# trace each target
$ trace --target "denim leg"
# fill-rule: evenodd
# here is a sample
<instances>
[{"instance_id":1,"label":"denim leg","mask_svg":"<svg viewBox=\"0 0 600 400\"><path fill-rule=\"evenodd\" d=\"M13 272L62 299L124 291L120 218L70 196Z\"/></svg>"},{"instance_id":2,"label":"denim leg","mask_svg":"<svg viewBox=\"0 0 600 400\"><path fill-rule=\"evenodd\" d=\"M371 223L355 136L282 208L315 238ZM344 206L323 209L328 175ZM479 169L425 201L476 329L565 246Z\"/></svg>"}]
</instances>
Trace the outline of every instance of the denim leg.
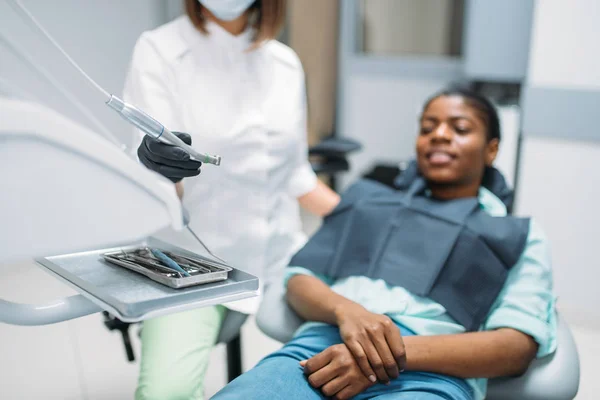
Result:
<instances>
[{"instance_id":1,"label":"denim leg","mask_svg":"<svg viewBox=\"0 0 600 400\"><path fill-rule=\"evenodd\" d=\"M289 342L281 349L263 359L256 367L237 378L211 398L215 400L236 400L240 399L249 400L261 400L265 399L272 400L322 400L327 399L319 391L312 388L308 382L299 363L303 360L308 359L335 344L342 343L337 327L329 326L318 326L307 330Z\"/></svg>"},{"instance_id":2,"label":"denim leg","mask_svg":"<svg viewBox=\"0 0 600 400\"><path fill-rule=\"evenodd\" d=\"M250 400L323 400L327 398L310 386L299 364L300 361L310 358L331 346L342 342L338 328L331 326L318 326L307 329L279 350L263 359L258 365L229 384L213 397L214 400L235 400L239 399ZM366 400L370 399L387 400L473 400L472 390L464 380L426 372L405 372L387 385L377 384L356 396L354 400ZM403 336L409 336L413 333L400 326Z\"/></svg>"},{"instance_id":3,"label":"denim leg","mask_svg":"<svg viewBox=\"0 0 600 400\"><path fill-rule=\"evenodd\" d=\"M448 397L434 393L429 392L403 391L404 392L391 393L369 398L375 400L444 400L453 399Z\"/></svg>"},{"instance_id":4,"label":"denim leg","mask_svg":"<svg viewBox=\"0 0 600 400\"><path fill-rule=\"evenodd\" d=\"M357 400L375 399L382 400L474 400L472 388L464 380L443 375L423 372L404 372L396 379L391 381L389 386L378 384L368 389L354 398Z\"/></svg>"}]
</instances>

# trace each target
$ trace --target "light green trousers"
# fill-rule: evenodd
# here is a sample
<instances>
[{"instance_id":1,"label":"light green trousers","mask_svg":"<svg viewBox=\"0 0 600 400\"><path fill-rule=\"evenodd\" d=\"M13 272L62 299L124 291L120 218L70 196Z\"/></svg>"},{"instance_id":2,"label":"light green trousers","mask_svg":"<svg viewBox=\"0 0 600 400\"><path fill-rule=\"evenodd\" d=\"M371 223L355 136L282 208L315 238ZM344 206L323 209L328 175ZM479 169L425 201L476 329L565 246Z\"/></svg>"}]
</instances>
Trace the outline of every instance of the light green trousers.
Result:
<instances>
[{"instance_id":1,"label":"light green trousers","mask_svg":"<svg viewBox=\"0 0 600 400\"><path fill-rule=\"evenodd\" d=\"M204 379L211 351L214 346L227 311L225 307L219 305L161 317L144 322L142 332L142 353L139 380L135 396L137 400L203 400Z\"/></svg>"}]
</instances>

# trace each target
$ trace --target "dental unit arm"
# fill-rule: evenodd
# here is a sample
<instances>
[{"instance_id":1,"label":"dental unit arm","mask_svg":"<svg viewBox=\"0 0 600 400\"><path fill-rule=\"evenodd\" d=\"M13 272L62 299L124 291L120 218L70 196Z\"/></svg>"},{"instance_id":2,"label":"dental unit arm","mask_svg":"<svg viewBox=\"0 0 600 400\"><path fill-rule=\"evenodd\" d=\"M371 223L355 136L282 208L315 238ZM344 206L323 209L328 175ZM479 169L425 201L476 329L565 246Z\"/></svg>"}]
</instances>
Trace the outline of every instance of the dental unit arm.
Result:
<instances>
[{"instance_id":1,"label":"dental unit arm","mask_svg":"<svg viewBox=\"0 0 600 400\"><path fill-rule=\"evenodd\" d=\"M233 268L225 280L178 290L158 283L141 274L107 264L101 256L107 252L140 247L164 249L174 254L224 261L213 254L188 225L189 217L182 206L172 182L149 170L125 153L122 148L102 138L95 132L40 104L0 97L0 180L3 192L0 215L0 269L13 262L34 259L40 267L81 294L38 305L16 303L0 299L0 322L18 325L45 325L104 311L131 323L176 312L230 302L256 296L258 292L258 278ZM81 69L23 6L19 0L8 0L27 22L42 33L106 100L108 106L146 134L160 141L183 148L192 158L204 163L220 165L220 157L199 153L183 142L156 120L139 109L108 93ZM191 252L152 237L166 228L178 231L186 228L203 248ZM39 68L34 68L55 86L54 78ZM30 64L30 57L17 51L17 56ZM79 104L67 91L62 90L72 104Z\"/></svg>"}]
</instances>

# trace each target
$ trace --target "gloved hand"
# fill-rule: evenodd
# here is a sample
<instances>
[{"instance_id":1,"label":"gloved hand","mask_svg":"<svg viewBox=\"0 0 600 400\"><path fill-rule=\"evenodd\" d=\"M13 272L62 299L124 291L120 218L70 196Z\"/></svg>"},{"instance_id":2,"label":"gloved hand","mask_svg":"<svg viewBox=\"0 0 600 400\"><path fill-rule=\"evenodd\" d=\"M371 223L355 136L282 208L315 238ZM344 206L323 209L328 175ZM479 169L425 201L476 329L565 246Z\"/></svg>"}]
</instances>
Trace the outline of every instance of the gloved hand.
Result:
<instances>
[{"instance_id":1,"label":"gloved hand","mask_svg":"<svg viewBox=\"0 0 600 400\"><path fill-rule=\"evenodd\" d=\"M191 160L189 155L182 149L178 147L163 143L146 135L143 139L138 149L137 153L140 160L146 167L166 177L175 183L179 182L186 177L199 176L202 163L198 161ZM190 135L186 133L172 132L186 144L191 145L192 141Z\"/></svg>"}]
</instances>

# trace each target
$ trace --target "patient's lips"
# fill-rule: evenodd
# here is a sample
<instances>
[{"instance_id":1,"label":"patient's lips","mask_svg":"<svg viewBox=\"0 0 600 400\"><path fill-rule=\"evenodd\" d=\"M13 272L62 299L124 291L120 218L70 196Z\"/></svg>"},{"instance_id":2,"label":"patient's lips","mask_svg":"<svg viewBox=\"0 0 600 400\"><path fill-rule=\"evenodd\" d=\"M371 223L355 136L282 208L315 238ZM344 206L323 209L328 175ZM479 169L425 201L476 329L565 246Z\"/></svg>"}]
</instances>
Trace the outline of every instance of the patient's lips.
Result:
<instances>
[{"instance_id":1,"label":"patient's lips","mask_svg":"<svg viewBox=\"0 0 600 400\"><path fill-rule=\"evenodd\" d=\"M451 162L454 158L452 155L446 152L442 151L434 151L428 154L428 159L431 164L436 165L445 165Z\"/></svg>"}]
</instances>

